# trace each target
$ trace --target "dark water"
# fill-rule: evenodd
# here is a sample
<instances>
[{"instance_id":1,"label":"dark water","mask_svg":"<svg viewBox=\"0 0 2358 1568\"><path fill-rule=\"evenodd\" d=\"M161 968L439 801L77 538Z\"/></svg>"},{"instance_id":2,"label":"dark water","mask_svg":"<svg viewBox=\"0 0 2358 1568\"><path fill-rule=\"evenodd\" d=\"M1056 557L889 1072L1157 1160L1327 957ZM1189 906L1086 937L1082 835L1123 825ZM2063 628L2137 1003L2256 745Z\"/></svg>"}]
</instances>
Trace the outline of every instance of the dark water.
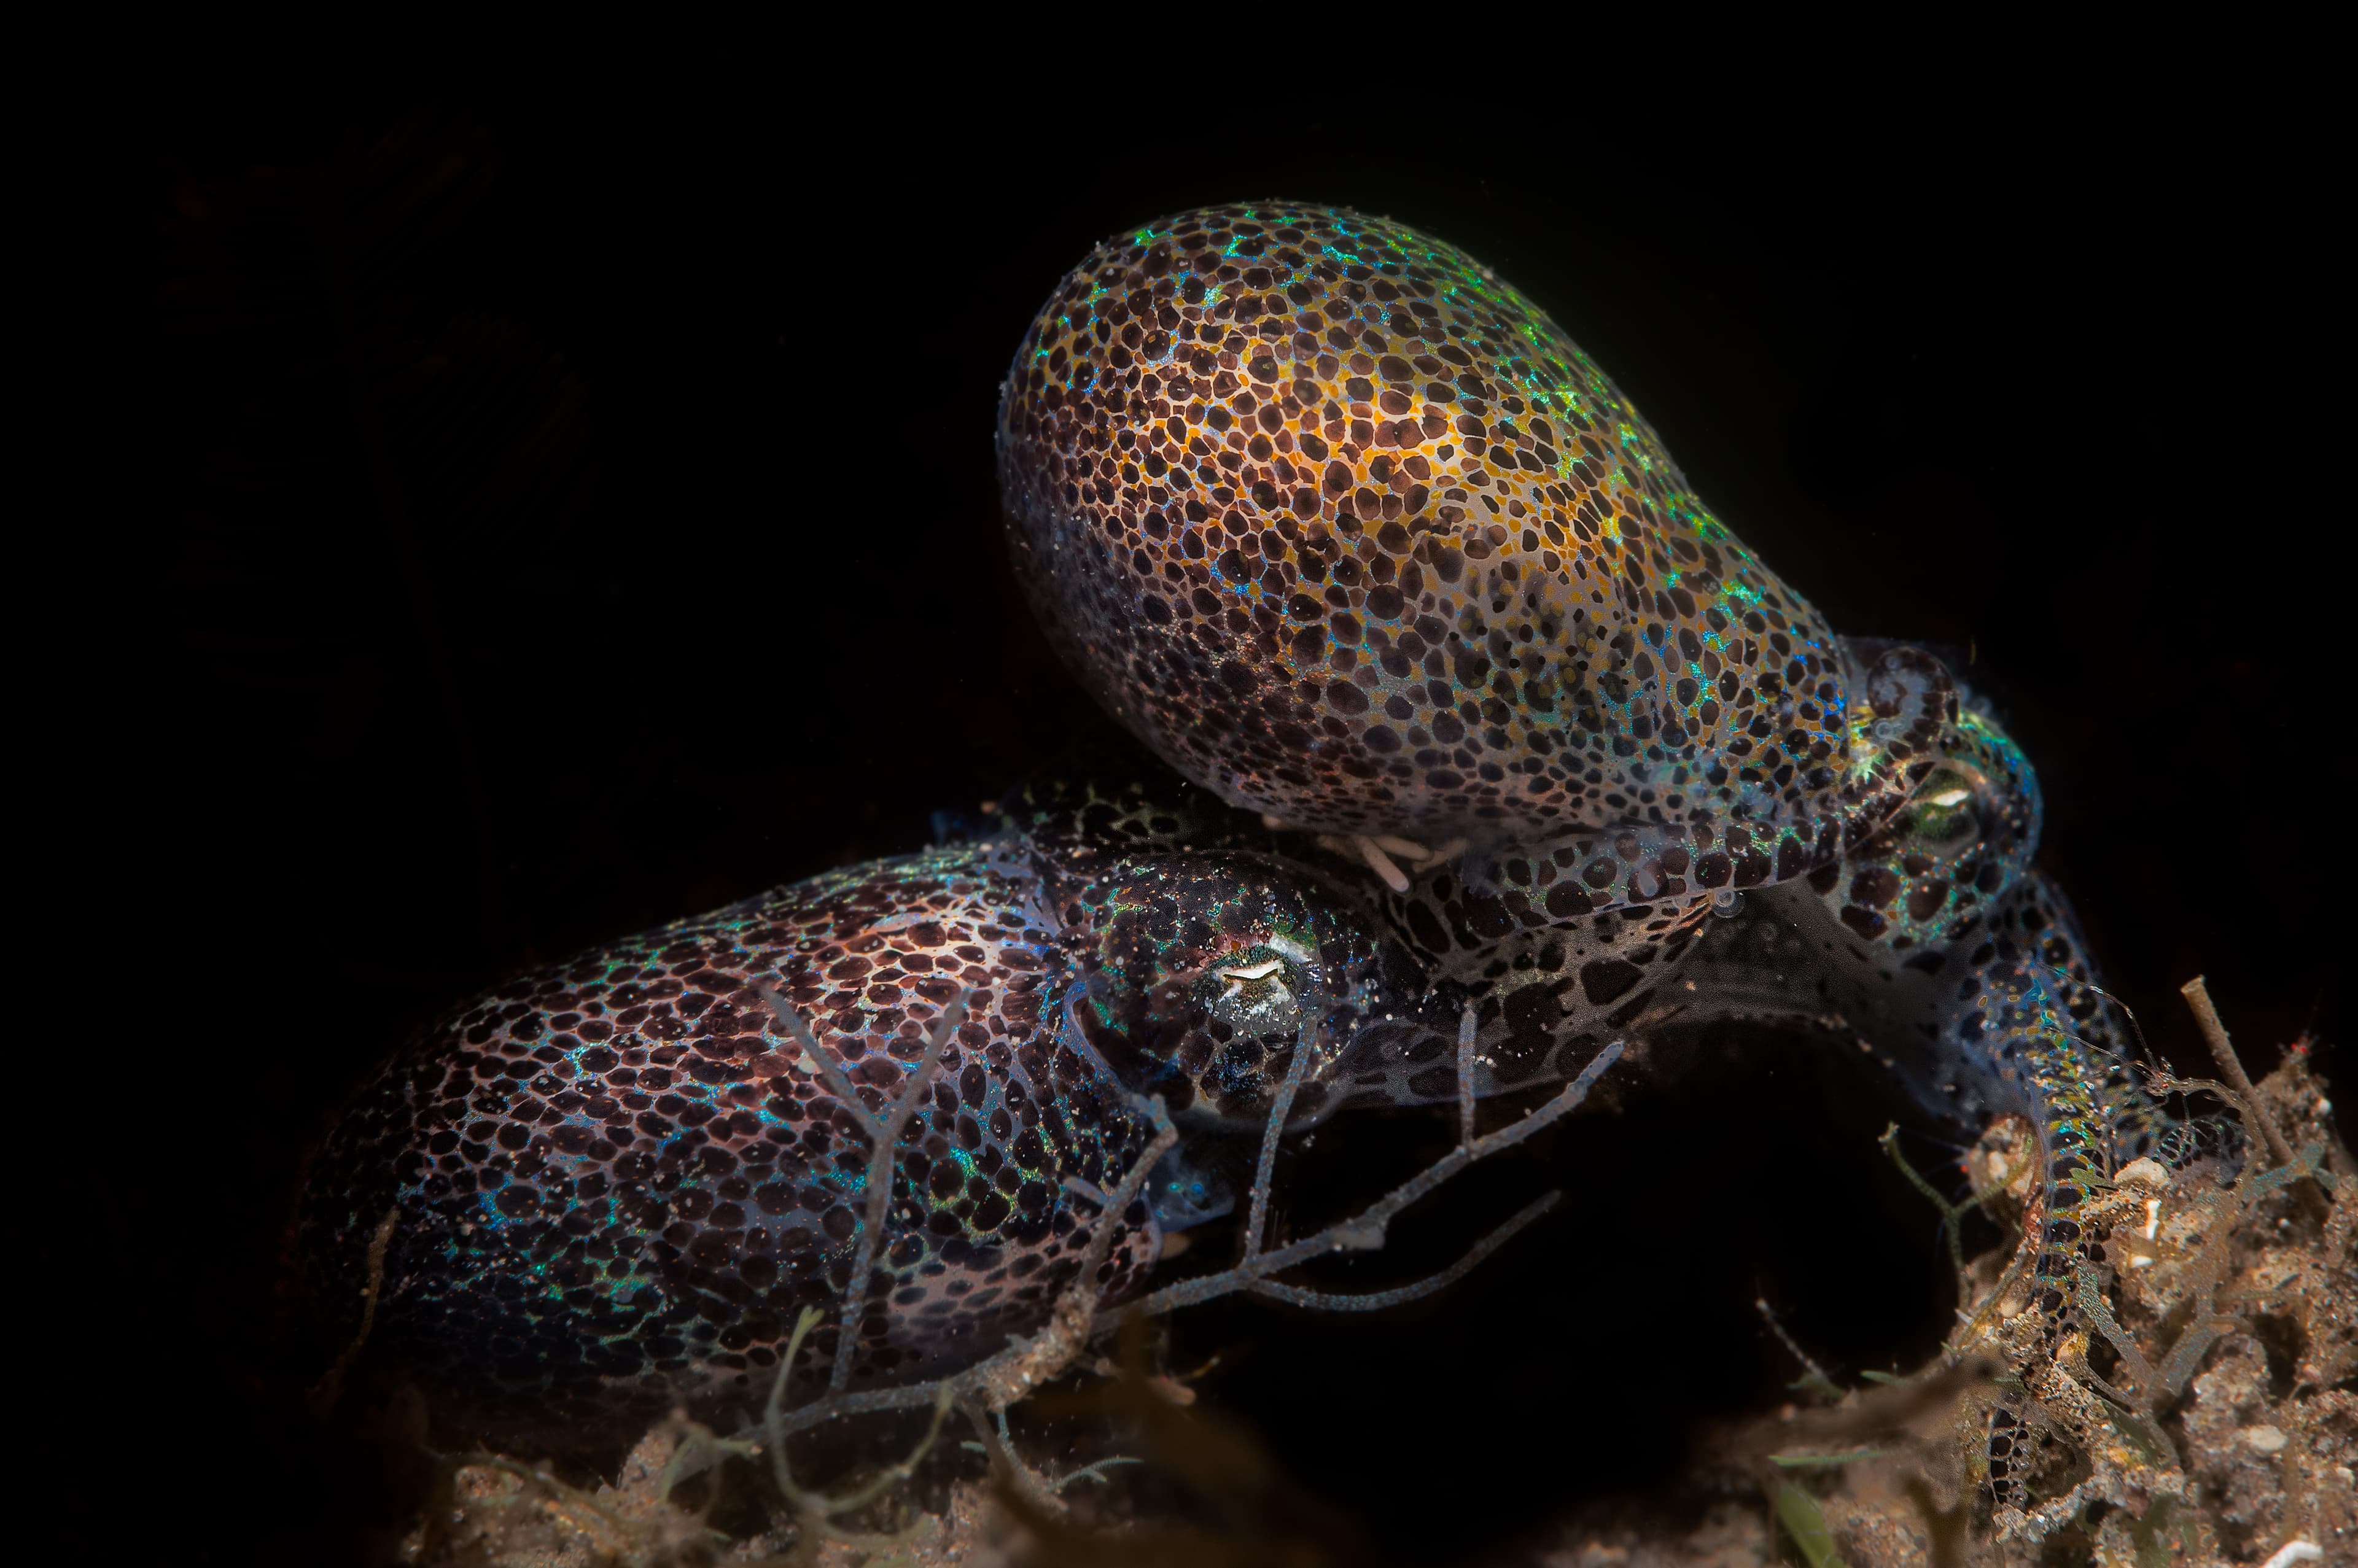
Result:
<instances>
[{"instance_id":1,"label":"dark water","mask_svg":"<svg viewBox=\"0 0 2358 1568\"><path fill-rule=\"evenodd\" d=\"M300 1159L355 1077L430 1013L505 970L839 864L921 846L933 811L969 808L1055 751L1105 728L1032 627L1002 558L990 443L998 380L1032 310L1094 241L1136 219L1208 200L1281 194L1357 205L1445 235L1540 300L1634 395L1717 513L1843 631L1965 646L2047 788L2046 865L2077 902L2110 980L2173 1061L2202 1060L2175 986L2203 971L2256 1076L2284 1039L2346 1029L2345 899L2320 862L2340 795L2340 627L2323 554L2346 524L2317 374L2329 360L2322 224L2282 148L2048 131L2006 147L1937 133L1654 135L1611 122L1430 155L1312 113L1273 138L1141 143L1065 128L1035 160L954 122L860 140L817 121L727 124L485 95L410 122L395 100L164 115L151 127L135 216L178 224L140 261L161 311L158 450L166 479L142 586L153 739L170 762L150 883L177 1044L170 1150L145 1195L176 1214L125 1253L122 1291L213 1436L172 1472L199 1502L271 1476L267 1517L224 1536L221 1556L325 1561L396 1495L367 1450L309 1432L285 1402L330 1355L277 1281L281 1232ZM1434 1227L1486 1226L1543 1179L1593 1198L1411 1319L1336 1326L1238 1306L1182 1325L1183 1349L1228 1352L1213 1397L1255 1419L1293 1476L1383 1541L1447 1538L1479 1492L1509 1526L1548 1499L1662 1474L1694 1411L1740 1408L1793 1375L1748 1315L1760 1291L1849 1369L1923 1354L1944 1318L1937 1240L1871 1145L1887 1114L1867 1080L1768 1040L1693 1095L1634 1094L1625 1117L1478 1183ZM1748 1226L1693 1213L1689 1176L1770 1195ZM253 178L256 166L318 170L347 147L365 173Z\"/></svg>"}]
</instances>

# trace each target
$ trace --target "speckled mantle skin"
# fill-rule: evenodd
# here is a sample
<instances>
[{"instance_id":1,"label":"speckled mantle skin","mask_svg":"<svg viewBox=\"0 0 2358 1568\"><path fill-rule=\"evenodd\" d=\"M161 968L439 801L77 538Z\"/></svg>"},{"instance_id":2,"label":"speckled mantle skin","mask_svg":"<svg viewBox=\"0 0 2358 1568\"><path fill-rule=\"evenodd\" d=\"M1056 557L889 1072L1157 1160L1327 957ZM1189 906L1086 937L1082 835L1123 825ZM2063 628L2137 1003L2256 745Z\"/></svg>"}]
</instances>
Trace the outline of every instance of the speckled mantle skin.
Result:
<instances>
[{"instance_id":1,"label":"speckled mantle skin","mask_svg":"<svg viewBox=\"0 0 2358 1568\"><path fill-rule=\"evenodd\" d=\"M1451 1098L1457 1018L1475 1011L1478 1094L1573 1075L1609 1041L1726 1014L1834 1024L1865 1039L1944 1118L2028 1115L2048 1160L2035 1300L2061 1333L2083 1195L2127 1158L2190 1147L2143 1098L2066 905L2028 867L2040 826L2035 775L1988 711L1930 651L1844 641L1702 506L1637 411L1538 308L1451 246L1349 211L1266 204L1177 214L1108 243L1062 284L1021 347L1000 410L1001 470L1014 565L1053 638L1088 689L1184 777L1070 775L1015 791L987 837L815 879L514 980L428 1033L367 1090L329 1142L308 1188L307 1247L326 1299L355 1303L370 1232L398 1208L376 1338L455 1405L492 1419L562 1425L756 1399L799 1306L838 1312L850 1290L868 1149L755 989L773 983L875 1108L896 1093L940 1010L963 994L973 1010L901 1143L883 1243L863 1295L851 1387L918 1381L962 1368L1041 1325L1096 1224L1118 1227L1100 1283L1116 1299L1147 1279L1171 1226L1212 1213L1181 1158L1157 1193L1107 1222L1076 1189L1109 1189L1150 1137L1136 1095L1161 1094L1184 1130L1259 1126L1306 1022L1318 1044L1290 1126L1306 1126L1348 1105ZM1459 840L1389 890L1348 852L1353 834Z\"/></svg>"},{"instance_id":2,"label":"speckled mantle skin","mask_svg":"<svg viewBox=\"0 0 2358 1568\"><path fill-rule=\"evenodd\" d=\"M956 847L829 874L520 977L445 1022L403 1056L352 1108L311 1177L314 1225L330 1232L332 1265L348 1272L383 1211L401 1207L379 1319L386 1345L463 1407L550 1422L661 1413L681 1396L743 1395L801 1304L830 1305L849 1284L869 1149L755 989L769 983L809 1020L852 1081L879 1106L896 1092L942 1009L963 991L969 1011L903 1141L901 1236L879 1261L895 1279L892 1306L855 1366L861 1382L938 1376L997 1347L1002 1327L1031 1327L1078 1260L1067 1176L1110 1187L1149 1137L1102 1061L1076 1054L1040 1027L1054 929L1033 879L983 851ZM1123 1221L1107 1276L1118 1287L1152 1261L1158 1238L1143 1212Z\"/></svg>"}]
</instances>

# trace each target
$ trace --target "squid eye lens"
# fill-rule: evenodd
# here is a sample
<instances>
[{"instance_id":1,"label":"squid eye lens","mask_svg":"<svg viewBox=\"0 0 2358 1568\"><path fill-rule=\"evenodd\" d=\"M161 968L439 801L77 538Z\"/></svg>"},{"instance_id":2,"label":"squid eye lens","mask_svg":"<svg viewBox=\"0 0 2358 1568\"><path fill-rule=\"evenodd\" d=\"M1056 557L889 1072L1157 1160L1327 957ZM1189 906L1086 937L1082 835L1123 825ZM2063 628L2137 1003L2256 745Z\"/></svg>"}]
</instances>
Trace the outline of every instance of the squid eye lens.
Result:
<instances>
[{"instance_id":1,"label":"squid eye lens","mask_svg":"<svg viewBox=\"0 0 2358 1568\"><path fill-rule=\"evenodd\" d=\"M1938 774L1909 803L1899 824L1902 837L1923 849L1938 851L1952 849L1980 837L1980 822L1974 807L1975 793L1970 781L1946 773Z\"/></svg>"}]
</instances>

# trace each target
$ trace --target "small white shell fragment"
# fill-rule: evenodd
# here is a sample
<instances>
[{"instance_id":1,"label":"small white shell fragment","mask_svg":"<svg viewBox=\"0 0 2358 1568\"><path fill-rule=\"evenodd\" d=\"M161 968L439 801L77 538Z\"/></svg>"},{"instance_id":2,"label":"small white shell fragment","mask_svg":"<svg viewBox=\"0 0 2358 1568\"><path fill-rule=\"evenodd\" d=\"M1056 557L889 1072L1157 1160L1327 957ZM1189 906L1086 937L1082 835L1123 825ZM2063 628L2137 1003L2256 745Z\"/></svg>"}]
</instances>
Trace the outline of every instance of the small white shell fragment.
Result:
<instances>
[{"instance_id":1,"label":"small white shell fragment","mask_svg":"<svg viewBox=\"0 0 2358 1568\"><path fill-rule=\"evenodd\" d=\"M2166 1190L2170 1184L2170 1175L2166 1167L2148 1156L2139 1158L2122 1169L2115 1176L2115 1184L2121 1185L2136 1184Z\"/></svg>"},{"instance_id":2,"label":"small white shell fragment","mask_svg":"<svg viewBox=\"0 0 2358 1568\"><path fill-rule=\"evenodd\" d=\"M2273 1454L2284 1449L2288 1442L2287 1435L2278 1428L2271 1424L2258 1424L2241 1429L2238 1435L2244 1444L2257 1454Z\"/></svg>"}]
</instances>

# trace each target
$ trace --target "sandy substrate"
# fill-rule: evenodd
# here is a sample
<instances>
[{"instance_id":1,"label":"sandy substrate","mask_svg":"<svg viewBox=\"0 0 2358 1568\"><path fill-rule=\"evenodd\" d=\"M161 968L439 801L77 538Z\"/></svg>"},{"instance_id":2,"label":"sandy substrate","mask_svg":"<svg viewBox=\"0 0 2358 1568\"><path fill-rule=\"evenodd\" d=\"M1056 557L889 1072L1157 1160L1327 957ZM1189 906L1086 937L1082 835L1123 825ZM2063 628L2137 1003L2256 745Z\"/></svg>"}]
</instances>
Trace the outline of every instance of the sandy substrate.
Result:
<instances>
[{"instance_id":1,"label":"sandy substrate","mask_svg":"<svg viewBox=\"0 0 2358 1568\"><path fill-rule=\"evenodd\" d=\"M2279 1562L2358 1563L2358 1396L2350 1387L2358 1365L2358 1179L2332 1129L2325 1091L2297 1053L2258 1087L2261 1101L2296 1152L2314 1151L2334 1190L2298 1180L2244 1201L2194 1172L2131 1208L2106 1241L2116 1327L2146 1367L2096 1332L2085 1367L2115 1392L2100 1441L2083 1444L2060 1430L2035 1438L2031 1493L2046 1504L2006 1531L1976 1502L1985 1411L1996 1390L1978 1379L1945 1390L1939 1366L1920 1372L1914 1388L1873 1388L1786 1410L1710 1437L1674 1495L1586 1507L1528 1560L1550 1568L1747 1568L1769 1562L1844 1563L1857 1568L1936 1568L1969 1563L2007 1568L2090 1563L2123 1568ZM1971 1264L1973 1310L1995 1304L1997 1324L1952 1343L2004 1356L2004 1314L2018 1306L1996 1291L2008 1254L1992 1252ZM1976 1185L2008 1185L2016 1217L2028 1187L2020 1145L1994 1134L1974 1155ZM1821 1465L1802 1457L1871 1454Z\"/></svg>"}]
</instances>

